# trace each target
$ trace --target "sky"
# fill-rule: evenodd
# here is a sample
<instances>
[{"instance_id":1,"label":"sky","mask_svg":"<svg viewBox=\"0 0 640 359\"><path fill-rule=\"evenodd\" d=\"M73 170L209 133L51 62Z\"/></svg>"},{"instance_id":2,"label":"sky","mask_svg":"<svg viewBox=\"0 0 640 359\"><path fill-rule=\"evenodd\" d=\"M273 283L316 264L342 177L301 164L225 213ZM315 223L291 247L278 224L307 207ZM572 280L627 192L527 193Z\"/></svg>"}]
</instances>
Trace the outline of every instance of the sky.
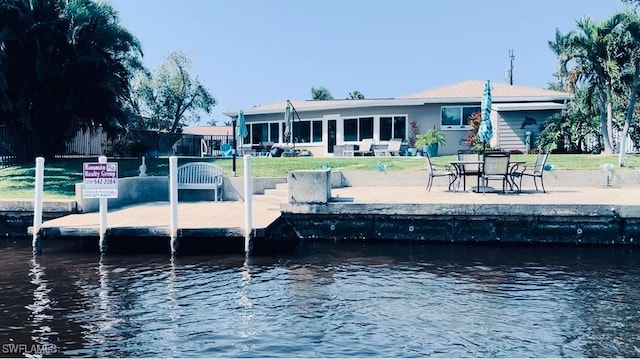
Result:
<instances>
[{"instance_id":1,"label":"sky","mask_svg":"<svg viewBox=\"0 0 640 359\"><path fill-rule=\"evenodd\" d=\"M288 100L306 100L311 98L311 88L323 86L337 99L346 98L351 91L358 90L367 98L392 98L471 80L509 83L504 74L510 65L509 52L514 51L513 85L544 88L552 81L557 61L548 44L558 28L563 34L576 29L576 21L586 17L599 21L624 10L626 5L620 0L396 0L390 1L350 0L105 0L117 11L122 25L140 41L144 55L143 62L153 72L170 52L181 51L194 62L191 71L218 101L211 114L205 114L199 124L215 120L219 126L230 119L222 113Z\"/></svg>"}]
</instances>

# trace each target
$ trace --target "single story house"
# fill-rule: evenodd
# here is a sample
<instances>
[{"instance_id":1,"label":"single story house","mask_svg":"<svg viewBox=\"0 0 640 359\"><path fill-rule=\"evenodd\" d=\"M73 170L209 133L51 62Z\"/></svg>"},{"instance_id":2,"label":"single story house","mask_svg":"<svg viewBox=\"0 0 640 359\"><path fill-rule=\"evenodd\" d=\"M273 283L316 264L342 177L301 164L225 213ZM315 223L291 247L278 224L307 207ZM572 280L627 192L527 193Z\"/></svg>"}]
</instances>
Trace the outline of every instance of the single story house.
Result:
<instances>
[{"instance_id":1,"label":"single story house","mask_svg":"<svg viewBox=\"0 0 640 359\"><path fill-rule=\"evenodd\" d=\"M183 127L180 139L173 145L173 153L182 155L201 156L217 156L221 155L221 145L225 143L232 143L233 139L233 128L230 126L190 126L188 127Z\"/></svg>"},{"instance_id":2,"label":"single story house","mask_svg":"<svg viewBox=\"0 0 640 359\"><path fill-rule=\"evenodd\" d=\"M470 128L467 122L469 115L480 110L481 102L485 81L469 81L400 97L387 99L286 101L243 109L248 135L241 142L242 146L249 147L265 143L287 145L283 142L286 124L284 117L287 104L293 105L292 135L296 148L308 150L315 156L339 156L344 148L358 144L363 139L372 138L375 144L386 145L390 139L401 139L406 146L413 134L411 123L415 121L420 133L435 127L444 131L447 145L440 147L439 154L456 154L457 150L465 147ZM548 117L561 111L572 97L569 93L497 83L492 83L492 104L491 119L494 131L490 146L507 150L527 151L533 147L541 126ZM239 111L223 113L233 120L237 120Z\"/></svg>"}]
</instances>

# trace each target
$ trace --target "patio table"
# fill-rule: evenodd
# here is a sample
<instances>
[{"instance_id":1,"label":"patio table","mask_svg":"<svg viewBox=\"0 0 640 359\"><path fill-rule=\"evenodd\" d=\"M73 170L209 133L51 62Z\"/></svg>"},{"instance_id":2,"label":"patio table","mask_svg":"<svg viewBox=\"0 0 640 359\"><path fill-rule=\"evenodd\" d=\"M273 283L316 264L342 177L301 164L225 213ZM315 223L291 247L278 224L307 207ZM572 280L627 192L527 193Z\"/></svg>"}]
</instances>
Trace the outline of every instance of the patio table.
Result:
<instances>
[{"instance_id":1,"label":"patio table","mask_svg":"<svg viewBox=\"0 0 640 359\"><path fill-rule=\"evenodd\" d=\"M454 176L451 181L450 188L454 188L454 191L456 191L456 188L459 187L459 182L461 178L465 175L465 165L477 165L481 169L484 162L480 160L475 161L469 160L457 160L449 162L453 166L454 170ZM457 183L457 186L453 186Z\"/></svg>"},{"instance_id":2,"label":"patio table","mask_svg":"<svg viewBox=\"0 0 640 359\"><path fill-rule=\"evenodd\" d=\"M482 174L482 168L484 161L477 160L479 161L451 161L450 163L454 169L454 176L451 181L450 188L454 188L454 191L457 191L456 188L459 187L459 182L462 177L465 173L465 165L479 165ZM509 161L508 173L509 175L507 178L509 186L512 188L516 187L516 192L520 193L520 189L513 177L513 175L517 170L520 166L526 164L526 161ZM472 188L472 191L476 192L480 192L477 186L474 191Z\"/></svg>"}]
</instances>

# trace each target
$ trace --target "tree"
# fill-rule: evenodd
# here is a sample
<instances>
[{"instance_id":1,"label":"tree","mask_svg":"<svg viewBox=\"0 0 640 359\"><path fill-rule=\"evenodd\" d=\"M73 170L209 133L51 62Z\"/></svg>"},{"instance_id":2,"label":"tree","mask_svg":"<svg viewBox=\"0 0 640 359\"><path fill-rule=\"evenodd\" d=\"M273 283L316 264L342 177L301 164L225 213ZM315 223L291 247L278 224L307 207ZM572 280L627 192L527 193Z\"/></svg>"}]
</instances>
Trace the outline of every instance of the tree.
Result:
<instances>
[{"instance_id":1,"label":"tree","mask_svg":"<svg viewBox=\"0 0 640 359\"><path fill-rule=\"evenodd\" d=\"M349 99L355 100L360 99L365 99L365 97L360 91L356 90L355 90L351 92L350 92L348 97L346 98Z\"/></svg>"},{"instance_id":2,"label":"tree","mask_svg":"<svg viewBox=\"0 0 640 359\"><path fill-rule=\"evenodd\" d=\"M564 87L564 83L567 77L568 73L566 66L567 61L566 56L568 55L565 50L566 48L566 42L569 35L564 35L556 28L555 37L553 41L548 41L548 44L551 50L553 51L557 58L556 72L553 74L557 78L557 82L560 84L561 88Z\"/></svg>"},{"instance_id":3,"label":"tree","mask_svg":"<svg viewBox=\"0 0 640 359\"><path fill-rule=\"evenodd\" d=\"M312 87L311 90L312 99L315 100L331 100L335 99L333 97L327 88L320 86L322 87Z\"/></svg>"},{"instance_id":4,"label":"tree","mask_svg":"<svg viewBox=\"0 0 640 359\"><path fill-rule=\"evenodd\" d=\"M141 56L140 45L134 37L120 25L116 12L107 3L88 0L30 0L3 0L0 4L0 87L0 124L9 128L16 143L21 149L14 148L16 154L24 159L32 159L35 154L51 158L57 152L63 149L65 140L75 134L77 128L102 126L109 130L116 130L124 124L123 103L128 95L130 75L128 66Z\"/></svg>"},{"instance_id":5,"label":"tree","mask_svg":"<svg viewBox=\"0 0 640 359\"><path fill-rule=\"evenodd\" d=\"M167 130L172 133L176 133L186 122L198 122L201 112L209 113L218 102L201 83L198 79L191 76L189 72L191 68L191 62L182 52L172 52L166 58L164 63L151 75L142 75L135 89L135 95L138 99L140 116L145 119L147 128L159 130Z\"/></svg>"},{"instance_id":6,"label":"tree","mask_svg":"<svg viewBox=\"0 0 640 359\"><path fill-rule=\"evenodd\" d=\"M545 121L535 146L539 149L547 151L553 151L558 149L572 153L578 153L588 150L587 142L590 137L597 133L599 122L597 106L597 98L594 102L594 95L593 88L581 87L576 89L574 100L568 103L566 109L560 114L555 114ZM558 143L562 143L562 148L558 148Z\"/></svg>"},{"instance_id":7,"label":"tree","mask_svg":"<svg viewBox=\"0 0 640 359\"><path fill-rule=\"evenodd\" d=\"M632 125L635 109L636 102L640 85L640 20L635 12L629 12L624 15L625 25L625 30L620 38L620 40L617 44L623 56L620 56L623 75L622 78L624 83L628 84L628 104L624 121L620 140L618 164L622 167L625 163L626 147L627 136Z\"/></svg>"},{"instance_id":8,"label":"tree","mask_svg":"<svg viewBox=\"0 0 640 359\"><path fill-rule=\"evenodd\" d=\"M573 68L569 72L567 85L568 89L575 89L578 83L583 81L593 86L597 89L601 118L601 130L605 153L614 153L611 139L612 107L612 88L614 80L619 73L619 69L615 60L615 55L611 51L614 33L623 20L622 14L617 14L601 23L596 23L587 18L577 22L578 32L574 31L568 34L562 45L564 48L562 60L565 67L568 62L573 61Z\"/></svg>"}]
</instances>

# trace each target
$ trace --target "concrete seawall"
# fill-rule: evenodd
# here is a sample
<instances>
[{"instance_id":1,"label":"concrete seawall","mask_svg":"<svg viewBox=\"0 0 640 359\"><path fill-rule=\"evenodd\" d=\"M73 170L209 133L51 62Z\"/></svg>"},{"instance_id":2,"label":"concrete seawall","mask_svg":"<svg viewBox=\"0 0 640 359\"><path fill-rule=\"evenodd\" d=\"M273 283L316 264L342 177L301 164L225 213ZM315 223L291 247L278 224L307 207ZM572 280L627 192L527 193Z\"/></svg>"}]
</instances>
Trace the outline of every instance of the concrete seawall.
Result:
<instances>
[{"instance_id":1,"label":"concrete seawall","mask_svg":"<svg viewBox=\"0 0 640 359\"><path fill-rule=\"evenodd\" d=\"M546 188L552 193L534 191L533 183L524 182L525 192L518 194L486 194L466 192L445 192L441 187L428 194L424 189L425 178L415 173L373 172L343 173L340 180L344 187L332 189L330 200L320 203L315 199L306 204L302 201L291 201L281 206L282 216L292 226L298 237L305 240L362 241L390 240L487 243L622 244L637 244L640 237L640 183L637 171L629 171L615 178L613 183L621 183L626 187L606 187L595 185L600 180L598 172L559 171L545 179ZM316 180L307 180L305 190L312 193L323 191L325 175L318 170ZM576 181L580 186L557 188L559 181L566 185ZM447 183L445 177L442 186Z\"/></svg>"},{"instance_id":2,"label":"concrete seawall","mask_svg":"<svg viewBox=\"0 0 640 359\"><path fill-rule=\"evenodd\" d=\"M261 239L292 237L298 240L366 241L387 240L420 241L452 241L502 243L551 243L636 244L640 235L640 177L637 170L619 171L609 188L598 183L607 181L605 171L551 171L553 177L545 173L546 194L534 190L533 183L523 182L524 192L520 194L446 192L447 178L437 180L431 192L425 192L426 171L402 172L340 172L323 170L291 171L288 178L254 178L254 202L261 205L262 214L253 217L260 222ZM119 198L110 202L110 233L123 237L138 233L150 236L166 236L168 205L167 177L135 177L120 180ZM243 178L225 178L224 202L186 201L179 205L188 209L181 213L184 225L180 235L216 240L216 233L224 233L226 237L238 236L243 216ZM77 204L73 201L61 201L57 204L64 211L54 213L56 217L72 213L87 213L47 222L46 232L52 236L95 236L98 214L89 212L96 207L86 200ZM33 207L31 201L15 201L13 211L22 212L31 222ZM286 182L284 193L273 194L269 189ZM45 209L53 213L53 202L46 202Z\"/></svg>"}]
</instances>

